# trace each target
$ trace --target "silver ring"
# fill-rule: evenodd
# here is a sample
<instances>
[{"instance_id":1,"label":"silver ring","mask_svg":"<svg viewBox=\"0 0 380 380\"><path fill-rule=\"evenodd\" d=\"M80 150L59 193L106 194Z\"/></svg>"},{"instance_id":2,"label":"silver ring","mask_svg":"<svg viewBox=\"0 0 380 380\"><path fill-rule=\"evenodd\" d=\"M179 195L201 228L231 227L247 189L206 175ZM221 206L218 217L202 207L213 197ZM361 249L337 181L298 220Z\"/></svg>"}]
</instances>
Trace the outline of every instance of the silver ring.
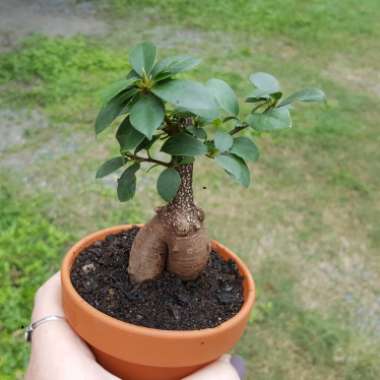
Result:
<instances>
[{"instance_id":1,"label":"silver ring","mask_svg":"<svg viewBox=\"0 0 380 380\"><path fill-rule=\"evenodd\" d=\"M36 321L27 326L25 330L24 337L27 342L31 342L32 338L32 334L35 329L39 326L45 323L50 321L61 320L65 320L65 318L61 316L55 315L50 315Z\"/></svg>"}]
</instances>

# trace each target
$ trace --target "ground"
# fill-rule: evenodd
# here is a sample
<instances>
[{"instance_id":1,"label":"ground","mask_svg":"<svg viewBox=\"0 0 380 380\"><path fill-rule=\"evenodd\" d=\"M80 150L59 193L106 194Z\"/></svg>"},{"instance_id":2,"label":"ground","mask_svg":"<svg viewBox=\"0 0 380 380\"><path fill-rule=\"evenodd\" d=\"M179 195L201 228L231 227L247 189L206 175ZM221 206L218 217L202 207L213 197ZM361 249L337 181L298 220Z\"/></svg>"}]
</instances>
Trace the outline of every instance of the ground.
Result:
<instances>
[{"instance_id":1,"label":"ground","mask_svg":"<svg viewBox=\"0 0 380 380\"><path fill-rule=\"evenodd\" d=\"M22 341L22 325L28 324L35 289L57 269L66 249L84 234L112 224L145 222L161 202L155 192L156 171L152 171L139 178L137 198L131 204L118 204L115 193L116 175L101 181L94 179L95 168L118 151L110 132L95 140L93 123L105 86L126 73L127 49L140 40L153 40L165 54L190 54L203 58L203 64L191 75L200 80L215 76L230 82L242 99L249 89L247 77L253 71L268 71L277 76L287 92L306 86L321 86L329 96L327 106L296 106L293 130L260 137L261 159L252 168L254 183L248 190L238 187L208 160L202 160L196 165L195 194L199 204L205 211L210 235L230 247L248 263L257 282L258 298L248 329L235 351L246 358L251 380L318 379L373 380L380 378L378 355L380 347L380 202L378 197L380 164L378 121L380 63L378 47L380 11L377 0L355 1L322 0L246 1L125 0L95 1L41 0L35 2L3 0L0 5L0 364L1 380L21 379L28 357L28 348Z\"/></svg>"}]
</instances>

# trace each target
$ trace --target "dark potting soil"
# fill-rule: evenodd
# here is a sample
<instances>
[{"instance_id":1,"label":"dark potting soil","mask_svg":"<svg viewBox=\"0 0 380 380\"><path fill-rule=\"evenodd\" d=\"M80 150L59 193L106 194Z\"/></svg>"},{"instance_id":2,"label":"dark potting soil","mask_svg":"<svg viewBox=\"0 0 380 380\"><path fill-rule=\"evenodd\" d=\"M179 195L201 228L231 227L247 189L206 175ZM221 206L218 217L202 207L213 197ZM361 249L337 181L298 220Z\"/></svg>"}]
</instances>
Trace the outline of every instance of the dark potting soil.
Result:
<instances>
[{"instance_id":1,"label":"dark potting soil","mask_svg":"<svg viewBox=\"0 0 380 380\"><path fill-rule=\"evenodd\" d=\"M234 261L224 261L216 252L212 252L207 267L197 280L189 281L182 281L175 275L164 271L159 278L139 285L132 284L129 279L127 270L131 246L139 228L134 227L127 231L113 235L109 235L105 240L96 242L78 255L74 263L71 274L71 280L78 293L91 305L106 314L120 320L143 326L167 330L193 330L214 327L231 318L239 311L243 303L243 296L242 279Z\"/></svg>"}]
</instances>

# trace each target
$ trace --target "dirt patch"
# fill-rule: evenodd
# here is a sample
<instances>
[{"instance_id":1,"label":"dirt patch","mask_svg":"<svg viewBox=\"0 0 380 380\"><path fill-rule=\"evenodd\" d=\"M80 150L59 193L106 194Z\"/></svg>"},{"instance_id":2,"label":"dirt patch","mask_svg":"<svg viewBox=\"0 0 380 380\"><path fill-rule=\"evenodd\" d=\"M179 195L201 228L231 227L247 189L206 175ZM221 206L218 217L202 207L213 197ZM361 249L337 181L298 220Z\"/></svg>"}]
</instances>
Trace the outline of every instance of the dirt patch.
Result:
<instances>
[{"instance_id":1,"label":"dirt patch","mask_svg":"<svg viewBox=\"0 0 380 380\"><path fill-rule=\"evenodd\" d=\"M380 335L380 294L379 287L380 279L379 262L373 255L360 224L357 220L353 219L349 212L330 208L323 211L323 219L327 226L334 226L334 230L326 228L318 241L308 241L300 246L304 253L304 257L295 264L300 275L300 279L297 284L298 297L302 304L309 309L322 311L338 309L350 319L358 329L365 331L366 333ZM350 220L350 224L358 226L353 232L349 230L346 218Z\"/></svg>"},{"instance_id":2,"label":"dirt patch","mask_svg":"<svg viewBox=\"0 0 380 380\"><path fill-rule=\"evenodd\" d=\"M351 318L358 328L364 331L380 335L380 295L375 285L380 283L380 279L377 273L368 264L360 253L360 247L355 247L359 250L354 249L357 253L353 254L351 246L353 242L346 237L341 237L339 247L333 258L329 259L321 260L316 263L306 262L300 270L301 276L301 280L298 285L300 299L304 305L311 309L329 309L339 306L343 306L346 311L351 314ZM317 249L320 250L321 246Z\"/></svg>"},{"instance_id":3,"label":"dirt patch","mask_svg":"<svg viewBox=\"0 0 380 380\"><path fill-rule=\"evenodd\" d=\"M0 153L4 152L18 145L24 144L26 139L26 135L31 129L38 128L46 128L48 125L47 121L43 114L35 110L31 111L27 110L16 111L9 109L0 109L0 133L1 137L0 142Z\"/></svg>"},{"instance_id":4,"label":"dirt patch","mask_svg":"<svg viewBox=\"0 0 380 380\"><path fill-rule=\"evenodd\" d=\"M369 67L353 68L349 66L349 62L343 57L337 57L327 68L327 69L322 73L330 79L344 86L352 88L380 97L380 72Z\"/></svg>"},{"instance_id":5,"label":"dirt patch","mask_svg":"<svg viewBox=\"0 0 380 380\"><path fill-rule=\"evenodd\" d=\"M158 279L138 285L131 284L127 271L130 249L139 228L135 228L119 234L109 236L103 241L98 241L80 254L76 260L71 275L73 285L84 299L97 309L115 318L138 325L169 330L193 330L214 327L231 318L239 311L243 303L242 279L233 261L223 261L216 252L212 252L210 259L206 268L199 278L193 281L182 281L177 276L165 271Z\"/></svg>"},{"instance_id":6,"label":"dirt patch","mask_svg":"<svg viewBox=\"0 0 380 380\"><path fill-rule=\"evenodd\" d=\"M125 20L112 20L112 27L113 37L112 44L118 46L128 40L130 45L140 42L142 34L146 40L152 41L158 46L160 59L169 54L171 49L180 50L184 54L193 55L197 57L201 57L206 49L210 56L220 56L220 44L223 44L223 53L228 54L236 48L236 40L230 36L218 31L211 31L207 32L196 28L189 28L178 26L159 24L161 25L151 25L147 28L144 20L139 21L143 15L138 14L130 16L129 25L129 29L125 27ZM134 32L133 34L129 33L131 28ZM149 13L144 16L150 17Z\"/></svg>"},{"instance_id":7,"label":"dirt patch","mask_svg":"<svg viewBox=\"0 0 380 380\"><path fill-rule=\"evenodd\" d=\"M0 3L0 50L4 50L11 49L19 39L33 33L39 33L50 36L71 36L79 33L87 35L104 35L108 29L105 22L95 17L96 9L91 2L76 2L68 0L39 0L35 1L23 0L2 0Z\"/></svg>"},{"instance_id":8,"label":"dirt patch","mask_svg":"<svg viewBox=\"0 0 380 380\"><path fill-rule=\"evenodd\" d=\"M80 147L84 138L83 134L79 132L69 135L65 135L65 129L71 127L64 125L57 126L57 129L52 128L44 114L36 110L30 110L24 109L16 111L9 109L0 109L0 135L2 136L0 140L0 169L16 171L26 180L31 176L33 171L31 168L37 168L40 164L61 158L66 155L70 155L76 152ZM42 183L46 181L41 179Z\"/></svg>"}]
</instances>

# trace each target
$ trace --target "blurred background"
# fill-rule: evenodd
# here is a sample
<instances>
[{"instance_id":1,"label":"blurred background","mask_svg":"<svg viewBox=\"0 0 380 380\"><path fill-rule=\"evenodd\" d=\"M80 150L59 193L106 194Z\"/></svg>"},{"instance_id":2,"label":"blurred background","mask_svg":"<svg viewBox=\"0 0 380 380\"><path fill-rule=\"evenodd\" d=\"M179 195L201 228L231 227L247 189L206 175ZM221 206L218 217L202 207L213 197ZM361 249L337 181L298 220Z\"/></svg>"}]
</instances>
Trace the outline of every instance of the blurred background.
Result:
<instances>
[{"instance_id":1,"label":"blurred background","mask_svg":"<svg viewBox=\"0 0 380 380\"><path fill-rule=\"evenodd\" d=\"M155 191L157 172L152 171L138 178L138 194L132 203L119 204L115 191L116 175L95 181L95 170L102 162L115 154L118 148L110 131L95 139L93 125L104 87L125 75L128 48L145 39L157 44L162 55L187 54L202 58L204 63L190 75L199 80L217 77L230 83L243 101L250 88L248 74L257 71L266 71L278 77L286 93L308 86L322 87L328 96L328 105L296 106L293 130L262 136L258 142L262 157L252 168L254 185L246 190L230 180L211 161L201 160L196 167L195 191L198 204L206 211L208 228L212 237L229 246L249 264L258 285L258 299L249 327L235 351L247 359L250 380L338 379L353 380L376 380L380 378L380 207L379 192L380 176L379 121L380 77L380 9L378 0L254 0L150 0L71 1L67 0L0 0L0 380L21 379L28 359L28 347L23 341L22 325L28 325L35 289L57 269L67 248L85 234L113 224L144 222L153 214L153 207L162 204Z\"/></svg>"}]
</instances>

